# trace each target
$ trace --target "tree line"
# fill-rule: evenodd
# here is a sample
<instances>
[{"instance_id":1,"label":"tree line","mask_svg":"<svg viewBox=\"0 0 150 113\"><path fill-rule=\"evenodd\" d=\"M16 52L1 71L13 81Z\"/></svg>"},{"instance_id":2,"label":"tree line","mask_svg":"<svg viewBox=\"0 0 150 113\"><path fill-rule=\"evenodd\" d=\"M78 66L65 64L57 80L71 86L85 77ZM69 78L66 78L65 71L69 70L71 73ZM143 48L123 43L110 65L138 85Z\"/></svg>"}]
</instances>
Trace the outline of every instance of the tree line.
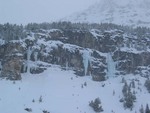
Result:
<instances>
[{"instance_id":1,"label":"tree line","mask_svg":"<svg viewBox=\"0 0 150 113\"><path fill-rule=\"evenodd\" d=\"M150 28L142 27L133 28L129 26L115 25L117 24L107 23L101 23L99 24L95 23L91 24L85 23L80 23L62 22L54 22L50 23L39 23L41 24L34 23L30 23L24 26L22 25L11 24L9 23L4 24L0 24L0 39L4 39L5 41L16 40L22 39L25 38L29 31L30 32L39 32L40 29L48 30L51 29L70 30L77 30L88 31L92 29L97 29L103 32L103 31L112 30L116 30L114 29L120 30L128 34L136 35L137 37L142 38L145 36L150 38Z\"/></svg>"}]
</instances>

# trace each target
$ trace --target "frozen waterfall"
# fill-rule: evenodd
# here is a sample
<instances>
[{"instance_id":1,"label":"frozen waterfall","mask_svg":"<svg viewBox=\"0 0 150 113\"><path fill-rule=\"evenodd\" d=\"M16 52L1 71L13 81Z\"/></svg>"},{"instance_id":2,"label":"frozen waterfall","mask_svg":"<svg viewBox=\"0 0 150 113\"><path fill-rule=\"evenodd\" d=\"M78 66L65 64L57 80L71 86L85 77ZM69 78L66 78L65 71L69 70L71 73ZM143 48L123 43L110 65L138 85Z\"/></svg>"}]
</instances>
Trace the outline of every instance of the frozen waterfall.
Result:
<instances>
[{"instance_id":1,"label":"frozen waterfall","mask_svg":"<svg viewBox=\"0 0 150 113\"><path fill-rule=\"evenodd\" d=\"M83 53L83 59L84 71L84 75L86 75L88 70L88 68L90 61L90 56L91 56L89 51L88 50L84 50Z\"/></svg>"},{"instance_id":2,"label":"frozen waterfall","mask_svg":"<svg viewBox=\"0 0 150 113\"><path fill-rule=\"evenodd\" d=\"M113 77L115 76L116 70L116 64L113 60L112 58L112 54L110 53L108 53L107 56L107 67L108 71L107 72L107 76L108 78Z\"/></svg>"},{"instance_id":3,"label":"frozen waterfall","mask_svg":"<svg viewBox=\"0 0 150 113\"><path fill-rule=\"evenodd\" d=\"M31 47L28 47L27 54L27 73L31 73L30 72L31 65L30 62L32 51Z\"/></svg>"}]
</instances>

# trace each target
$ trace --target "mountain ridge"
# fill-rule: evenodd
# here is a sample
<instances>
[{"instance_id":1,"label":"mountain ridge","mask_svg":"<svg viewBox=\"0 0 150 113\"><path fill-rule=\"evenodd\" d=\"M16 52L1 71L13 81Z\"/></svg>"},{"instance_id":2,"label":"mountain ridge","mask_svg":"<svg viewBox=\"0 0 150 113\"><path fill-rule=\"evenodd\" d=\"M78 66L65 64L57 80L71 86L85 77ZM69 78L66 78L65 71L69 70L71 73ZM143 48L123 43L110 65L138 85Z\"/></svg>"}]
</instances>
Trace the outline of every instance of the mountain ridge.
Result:
<instances>
[{"instance_id":1,"label":"mountain ridge","mask_svg":"<svg viewBox=\"0 0 150 113\"><path fill-rule=\"evenodd\" d=\"M61 20L69 21L77 23L79 22L88 23L112 23L120 25L128 25L134 27L140 26L145 27L149 27L150 25L150 19L149 21L150 16L150 12L149 5L150 7L150 2L147 0L141 1L143 0L138 0L134 1L134 0L123 1L123 0L119 2L118 0L104 0L106 1L101 0L101 1L91 6L87 9L81 12L76 13L69 16Z\"/></svg>"}]
</instances>

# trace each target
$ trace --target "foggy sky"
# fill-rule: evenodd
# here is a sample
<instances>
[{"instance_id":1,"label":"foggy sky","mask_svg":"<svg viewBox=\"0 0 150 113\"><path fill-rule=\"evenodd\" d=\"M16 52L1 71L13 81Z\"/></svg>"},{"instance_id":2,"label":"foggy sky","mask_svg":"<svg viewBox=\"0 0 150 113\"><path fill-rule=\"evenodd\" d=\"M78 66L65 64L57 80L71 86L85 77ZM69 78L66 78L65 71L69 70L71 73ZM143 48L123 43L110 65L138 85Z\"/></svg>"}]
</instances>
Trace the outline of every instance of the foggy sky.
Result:
<instances>
[{"instance_id":1,"label":"foggy sky","mask_svg":"<svg viewBox=\"0 0 150 113\"><path fill-rule=\"evenodd\" d=\"M73 13L78 11L83 10L87 8L91 5L95 3L96 1L100 1L98 0L0 0L0 23L2 24L7 22L11 23L22 24L26 24L31 22L35 22L39 23L42 22L49 22L58 20L64 17L68 16Z\"/></svg>"}]
</instances>

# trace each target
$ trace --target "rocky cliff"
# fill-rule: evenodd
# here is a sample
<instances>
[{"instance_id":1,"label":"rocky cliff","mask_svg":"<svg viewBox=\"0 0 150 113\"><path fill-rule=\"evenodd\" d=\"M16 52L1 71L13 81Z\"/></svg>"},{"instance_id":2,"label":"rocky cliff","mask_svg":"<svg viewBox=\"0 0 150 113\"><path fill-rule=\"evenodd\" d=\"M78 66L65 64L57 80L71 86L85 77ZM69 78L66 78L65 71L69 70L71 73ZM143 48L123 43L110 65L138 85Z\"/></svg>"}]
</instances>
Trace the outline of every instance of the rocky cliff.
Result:
<instances>
[{"instance_id":1,"label":"rocky cliff","mask_svg":"<svg viewBox=\"0 0 150 113\"><path fill-rule=\"evenodd\" d=\"M33 25L27 26L23 28L22 33L19 32L23 38L19 38L19 40L17 35L17 40L12 39L9 37L10 40L5 41L5 36L1 32L0 57L1 67L1 72L0 76L5 77L12 80L17 80L21 79L21 73L28 73L35 74L43 72L47 67L47 66L60 65L61 68L67 70L73 70L79 76L92 76L92 79L96 81L102 81L112 76L113 77L121 74L125 74L134 73L134 74L141 73L142 76L146 76L150 69L150 36L150 32L146 28L134 29L130 30L120 26L113 27L109 26L105 27L105 25L87 25L88 27L85 28L86 25L81 24L77 25L82 27L74 27L74 24L70 24L64 27L64 24L57 26L52 25L48 28Z\"/></svg>"}]
</instances>

